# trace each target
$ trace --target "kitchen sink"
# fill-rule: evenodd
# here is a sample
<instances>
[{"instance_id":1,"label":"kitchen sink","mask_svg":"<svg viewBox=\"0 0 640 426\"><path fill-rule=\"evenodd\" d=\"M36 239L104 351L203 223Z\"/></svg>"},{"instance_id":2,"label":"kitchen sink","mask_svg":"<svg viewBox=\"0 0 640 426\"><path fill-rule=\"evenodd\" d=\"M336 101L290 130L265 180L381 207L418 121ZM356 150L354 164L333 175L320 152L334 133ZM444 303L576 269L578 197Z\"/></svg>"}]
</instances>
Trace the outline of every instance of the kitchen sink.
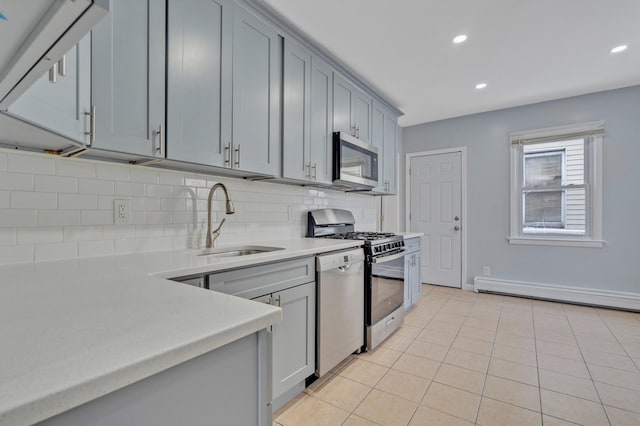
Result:
<instances>
[{"instance_id":1,"label":"kitchen sink","mask_svg":"<svg viewBox=\"0 0 640 426\"><path fill-rule=\"evenodd\" d=\"M275 247L257 246L241 246L237 247L232 247L212 249L206 249L199 253L198 256L232 257L236 257L270 252L274 251L283 250L284 248Z\"/></svg>"}]
</instances>

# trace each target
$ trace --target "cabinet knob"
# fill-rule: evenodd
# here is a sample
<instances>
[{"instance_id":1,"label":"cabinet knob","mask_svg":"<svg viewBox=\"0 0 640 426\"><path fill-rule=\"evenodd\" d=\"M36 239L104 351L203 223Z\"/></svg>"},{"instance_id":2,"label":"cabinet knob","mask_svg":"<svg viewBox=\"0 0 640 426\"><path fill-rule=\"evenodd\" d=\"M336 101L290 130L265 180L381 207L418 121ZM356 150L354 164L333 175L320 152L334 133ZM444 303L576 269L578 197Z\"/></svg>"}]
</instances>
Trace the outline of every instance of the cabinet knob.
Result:
<instances>
[{"instance_id":1,"label":"cabinet knob","mask_svg":"<svg viewBox=\"0 0 640 426\"><path fill-rule=\"evenodd\" d=\"M456 225L455 227L454 225L454 230L457 231L461 230L460 229L460 227Z\"/></svg>"},{"instance_id":2,"label":"cabinet knob","mask_svg":"<svg viewBox=\"0 0 640 426\"><path fill-rule=\"evenodd\" d=\"M455 216L454 219L455 221L459 221L460 219L460 217L459 216Z\"/></svg>"}]
</instances>

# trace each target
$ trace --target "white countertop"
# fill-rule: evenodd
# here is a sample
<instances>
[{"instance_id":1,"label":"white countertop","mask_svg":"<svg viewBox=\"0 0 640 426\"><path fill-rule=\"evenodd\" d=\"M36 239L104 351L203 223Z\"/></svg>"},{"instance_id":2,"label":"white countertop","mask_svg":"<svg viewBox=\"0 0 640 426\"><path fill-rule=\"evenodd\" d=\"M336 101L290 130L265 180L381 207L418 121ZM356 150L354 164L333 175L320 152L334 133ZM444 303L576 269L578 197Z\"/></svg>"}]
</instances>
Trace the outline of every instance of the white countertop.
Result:
<instances>
[{"instance_id":1,"label":"white countertop","mask_svg":"<svg viewBox=\"0 0 640 426\"><path fill-rule=\"evenodd\" d=\"M0 424L30 424L50 417L210 351L262 329L280 320L282 315L280 308L174 282L166 279L255 265L359 246L359 241L301 239L296 240L261 242L255 245L285 248L281 250L235 258L196 256L197 251L175 251L3 266L0 272Z\"/></svg>"},{"instance_id":2,"label":"white countertop","mask_svg":"<svg viewBox=\"0 0 640 426\"><path fill-rule=\"evenodd\" d=\"M424 236L424 233L414 232L400 232L397 234L403 236L405 240L413 238L420 237Z\"/></svg>"}]
</instances>

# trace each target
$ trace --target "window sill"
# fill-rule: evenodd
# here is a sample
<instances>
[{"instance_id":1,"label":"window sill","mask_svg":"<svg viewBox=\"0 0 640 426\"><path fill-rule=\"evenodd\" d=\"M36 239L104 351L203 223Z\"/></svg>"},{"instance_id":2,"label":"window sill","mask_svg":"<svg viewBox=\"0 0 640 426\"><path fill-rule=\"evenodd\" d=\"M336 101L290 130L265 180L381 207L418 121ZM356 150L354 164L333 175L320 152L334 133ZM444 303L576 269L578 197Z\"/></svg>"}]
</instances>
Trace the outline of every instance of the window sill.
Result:
<instances>
[{"instance_id":1,"label":"window sill","mask_svg":"<svg viewBox=\"0 0 640 426\"><path fill-rule=\"evenodd\" d=\"M578 247L597 248L602 248L606 241L598 240L583 240L564 238L551 238L529 237L509 237L507 241L511 244L520 245L530 245L553 246Z\"/></svg>"}]
</instances>

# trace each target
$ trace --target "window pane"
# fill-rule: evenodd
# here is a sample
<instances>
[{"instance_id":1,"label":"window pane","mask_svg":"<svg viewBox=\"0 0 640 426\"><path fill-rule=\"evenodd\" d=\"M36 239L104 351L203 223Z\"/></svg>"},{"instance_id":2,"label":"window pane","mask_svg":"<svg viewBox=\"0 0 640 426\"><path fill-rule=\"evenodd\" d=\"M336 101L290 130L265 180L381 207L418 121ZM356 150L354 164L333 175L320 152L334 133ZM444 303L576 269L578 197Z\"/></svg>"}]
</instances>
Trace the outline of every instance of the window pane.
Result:
<instances>
[{"instance_id":1,"label":"window pane","mask_svg":"<svg viewBox=\"0 0 640 426\"><path fill-rule=\"evenodd\" d=\"M562 167L563 151L531 154L525 154L525 176L524 187L557 186L562 185L563 174Z\"/></svg>"},{"instance_id":2,"label":"window pane","mask_svg":"<svg viewBox=\"0 0 640 426\"><path fill-rule=\"evenodd\" d=\"M542 191L540 192L528 192L523 193L524 197L524 226L536 228L564 228L563 215L563 191Z\"/></svg>"}]
</instances>

